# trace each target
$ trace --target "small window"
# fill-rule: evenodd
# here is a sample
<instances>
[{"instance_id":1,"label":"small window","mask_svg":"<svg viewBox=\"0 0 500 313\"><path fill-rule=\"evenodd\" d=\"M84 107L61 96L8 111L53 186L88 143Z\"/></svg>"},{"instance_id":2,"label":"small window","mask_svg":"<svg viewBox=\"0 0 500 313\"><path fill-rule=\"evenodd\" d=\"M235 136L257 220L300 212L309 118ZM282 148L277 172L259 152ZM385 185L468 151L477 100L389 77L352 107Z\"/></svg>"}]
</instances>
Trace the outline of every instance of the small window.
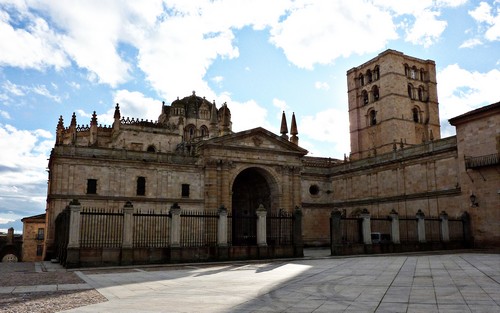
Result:
<instances>
[{"instance_id":1,"label":"small window","mask_svg":"<svg viewBox=\"0 0 500 313\"><path fill-rule=\"evenodd\" d=\"M369 103L369 101L368 92L365 90L362 91L363 104L365 105Z\"/></svg>"},{"instance_id":2,"label":"small window","mask_svg":"<svg viewBox=\"0 0 500 313\"><path fill-rule=\"evenodd\" d=\"M360 86L364 86L364 78L363 74L360 74L359 76L359 80Z\"/></svg>"},{"instance_id":3,"label":"small window","mask_svg":"<svg viewBox=\"0 0 500 313\"><path fill-rule=\"evenodd\" d=\"M371 110L369 114L370 122L370 126L376 125L377 123L376 116L376 112L375 110Z\"/></svg>"},{"instance_id":4,"label":"small window","mask_svg":"<svg viewBox=\"0 0 500 313\"><path fill-rule=\"evenodd\" d=\"M137 190L136 194L139 196L144 196L146 191L146 178L144 177L138 177L137 180Z\"/></svg>"},{"instance_id":5,"label":"small window","mask_svg":"<svg viewBox=\"0 0 500 313\"><path fill-rule=\"evenodd\" d=\"M421 81L425 81L425 73L424 69L421 69L420 72L420 79Z\"/></svg>"},{"instance_id":6,"label":"small window","mask_svg":"<svg viewBox=\"0 0 500 313\"><path fill-rule=\"evenodd\" d=\"M379 90L377 86L375 86L377 85L373 86L372 91L374 101L377 101L379 98Z\"/></svg>"},{"instance_id":7,"label":"small window","mask_svg":"<svg viewBox=\"0 0 500 313\"><path fill-rule=\"evenodd\" d=\"M154 145L149 145L147 148L147 152L156 152L156 149Z\"/></svg>"},{"instance_id":8,"label":"small window","mask_svg":"<svg viewBox=\"0 0 500 313\"><path fill-rule=\"evenodd\" d=\"M43 245L37 245L36 255L38 256L42 256L43 252Z\"/></svg>"},{"instance_id":9,"label":"small window","mask_svg":"<svg viewBox=\"0 0 500 313\"><path fill-rule=\"evenodd\" d=\"M373 77L374 75L374 80L378 80L380 77L380 70L378 65L374 68Z\"/></svg>"},{"instance_id":10,"label":"small window","mask_svg":"<svg viewBox=\"0 0 500 313\"><path fill-rule=\"evenodd\" d=\"M413 86L410 84L408 84L407 90L408 92L408 96L411 98L409 99L413 99Z\"/></svg>"},{"instance_id":11,"label":"small window","mask_svg":"<svg viewBox=\"0 0 500 313\"><path fill-rule=\"evenodd\" d=\"M417 108L413 108L412 111L413 121L417 123L419 122L419 110Z\"/></svg>"},{"instance_id":12,"label":"small window","mask_svg":"<svg viewBox=\"0 0 500 313\"><path fill-rule=\"evenodd\" d=\"M87 179L87 194L97 194L97 179Z\"/></svg>"},{"instance_id":13,"label":"small window","mask_svg":"<svg viewBox=\"0 0 500 313\"><path fill-rule=\"evenodd\" d=\"M36 238L38 240L44 240L44 228L38 228L38 230Z\"/></svg>"},{"instance_id":14,"label":"small window","mask_svg":"<svg viewBox=\"0 0 500 313\"><path fill-rule=\"evenodd\" d=\"M420 86L418 89L418 100L423 101L424 98L423 93L423 87Z\"/></svg>"},{"instance_id":15,"label":"small window","mask_svg":"<svg viewBox=\"0 0 500 313\"><path fill-rule=\"evenodd\" d=\"M189 197L190 193L190 185L188 184L182 184L181 195L183 197L187 197L185 198Z\"/></svg>"},{"instance_id":16,"label":"small window","mask_svg":"<svg viewBox=\"0 0 500 313\"><path fill-rule=\"evenodd\" d=\"M203 125L203 126L200 127L201 135L203 137L207 137L209 136L209 132L207 127Z\"/></svg>"},{"instance_id":17,"label":"small window","mask_svg":"<svg viewBox=\"0 0 500 313\"><path fill-rule=\"evenodd\" d=\"M314 195L318 195L320 190L318 186L316 185L311 185L309 189L309 193L314 196Z\"/></svg>"},{"instance_id":18,"label":"small window","mask_svg":"<svg viewBox=\"0 0 500 313\"><path fill-rule=\"evenodd\" d=\"M372 71L370 70L368 70L366 74L368 83L371 83L372 81Z\"/></svg>"}]
</instances>

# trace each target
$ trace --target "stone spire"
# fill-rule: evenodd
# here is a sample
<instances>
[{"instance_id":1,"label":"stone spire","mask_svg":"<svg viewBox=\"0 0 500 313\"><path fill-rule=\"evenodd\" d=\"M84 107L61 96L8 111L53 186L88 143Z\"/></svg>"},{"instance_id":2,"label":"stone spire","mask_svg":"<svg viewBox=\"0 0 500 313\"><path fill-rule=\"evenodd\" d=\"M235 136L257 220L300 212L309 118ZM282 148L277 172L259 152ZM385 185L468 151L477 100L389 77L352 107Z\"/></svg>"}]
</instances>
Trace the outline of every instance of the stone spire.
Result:
<instances>
[{"instance_id":1,"label":"stone spire","mask_svg":"<svg viewBox=\"0 0 500 313\"><path fill-rule=\"evenodd\" d=\"M209 137L212 138L218 136L217 117L217 110L215 100L213 100L213 103L211 108L210 119L210 124Z\"/></svg>"},{"instance_id":2,"label":"stone spire","mask_svg":"<svg viewBox=\"0 0 500 313\"><path fill-rule=\"evenodd\" d=\"M119 105L120 104L116 103L114 114L113 131L115 131L119 130L120 126L120 121L121 115Z\"/></svg>"},{"instance_id":3,"label":"stone spire","mask_svg":"<svg viewBox=\"0 0 500 313\"><path fill-rule=\"evenodd\" d=\"M298 131L297 127L296 120L294 112L293 111L292 118L290 133L292 135L290 139L290 142L295 143L293 144L298 145L299 139L297 135L298 135Z\"/></svg>"},{"instance_id":4,"label":"stone spire","mask_svg":"<svg viewBox=\"0 0 500 313\"><path fill-rule=\"evenodd\" d=\"M221 119L222 129L221 135L225 135L230 134L230 112L227 106L227 103L225 102L222 107L221 110L222 115Z\"/></svg>"},{"instance_id":5,"label":"stone spire","mask_svg":"<svg viewBox=\"0 0 500 313\"><path fill-rule=\"evenodd\" d=\"M97 124L97 116L95 110L92 115L91 121L90 124L90 130L89 145L93 145L97 144L97 133L98 129Z\"/></svg>"},{"instance_id":6,"label":"stone spire","mask_svg":"<svg viewBox=\"0 0 500 313\"><path fill-rule=\"evenodd\" d=\"M58 125L57 123L56 138L56 145L62 144L63 143L63 139L64 125L62 114L59 118Z\"/></svg>"},{"instance_id":7,"label":"stone spire","mask_svg":"<svg viewBox=\"0 0 500 313\"><path fill-rule=\"evenodd\" d=\"M286 118L284 110L282 114L281 124L280 133L281 133L281 137L287 140L288 140L288 134L287 136L288 130L288 128Z\"/></svg>"},{"instance_id":8,"label":"stone spire","mask_svg":"<svg viewBox=\"0 0 500 313\"><path fill-rule=\"evenodd\" d=\"M76 129L77 126L76 121L76 116L75 112L73 112L72 117L70 124L70 130L71 142L72 144L76 144L76 136L77 138Z\"/></svg>"}]
</instances>

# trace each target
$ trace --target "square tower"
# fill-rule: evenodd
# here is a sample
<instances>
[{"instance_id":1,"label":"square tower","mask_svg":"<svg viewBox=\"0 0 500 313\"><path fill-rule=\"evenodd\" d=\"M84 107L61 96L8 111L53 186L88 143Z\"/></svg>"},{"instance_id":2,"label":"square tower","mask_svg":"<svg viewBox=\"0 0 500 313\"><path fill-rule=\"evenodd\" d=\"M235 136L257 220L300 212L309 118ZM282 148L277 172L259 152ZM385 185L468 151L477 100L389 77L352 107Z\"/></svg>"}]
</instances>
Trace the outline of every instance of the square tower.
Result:
<instances>
[{"instance_id":1,"label":"square tower","mask_svg":"<svg viewBox=\"0 0 500 313\"><path fill-rule=\"evenodd\" d=\"M412 146L431 140L440 139L440 130L435 62L431 60L424 60L408 56L398 51L392 50L386 50L371 60L357 67L350 69L347 73L351 152L351 160L361 159L392 151L395 145Z\"/></svg>"}]
</instances>

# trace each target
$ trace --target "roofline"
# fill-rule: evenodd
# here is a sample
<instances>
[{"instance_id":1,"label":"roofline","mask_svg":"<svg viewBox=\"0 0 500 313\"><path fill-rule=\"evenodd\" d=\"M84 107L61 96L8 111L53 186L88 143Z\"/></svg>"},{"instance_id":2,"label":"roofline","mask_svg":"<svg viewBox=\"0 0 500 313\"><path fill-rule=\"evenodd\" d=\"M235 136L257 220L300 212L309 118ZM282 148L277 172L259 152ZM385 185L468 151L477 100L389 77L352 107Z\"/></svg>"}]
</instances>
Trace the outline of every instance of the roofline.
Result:
<instances>
[{"instance_id":1,"label":"roofline","mask_svg":"<svg viewBox=\"0 0 500 313\"><path fill-rule=\"evenodd\" d=\"M463 122L467 119L469 118L473 118L473 117L486 112L495 110L500 109L500 101L495 103L481 107L458 116L452 118L448 120L451 125L455 126Z\"/></svg>"}]
</instances>

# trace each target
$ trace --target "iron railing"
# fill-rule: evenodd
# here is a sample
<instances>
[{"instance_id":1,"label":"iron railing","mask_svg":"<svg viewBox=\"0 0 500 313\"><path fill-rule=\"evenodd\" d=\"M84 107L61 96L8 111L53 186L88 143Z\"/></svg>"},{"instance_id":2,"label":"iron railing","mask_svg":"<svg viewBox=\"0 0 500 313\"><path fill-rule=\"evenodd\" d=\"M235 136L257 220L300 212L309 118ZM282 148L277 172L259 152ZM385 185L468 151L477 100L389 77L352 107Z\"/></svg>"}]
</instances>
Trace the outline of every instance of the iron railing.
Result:
<instances>
[{"instance_id":1,"label":"iron railing","mask_svg":"<svg viewBox=\"0 0 500 313\"><path fill-rule=\"evenodd\" d=\"M271 246L286 245L293 245L293 225L294 221L293 214L280 209L277 213L272 213L267 215L266 221L267 225L267 231L266 236L267 244Z\"/></svg>"},{"instance_id":2,"label":"iron railing","mask_svg":"<svg viewBox=\"0 0 500 313\"><path fill-rule=\"evenodd\" d=\"M217 245L217 236L218 220L219 216L217 211L206 211L202 212L196 211L182 211L180 216L181 218L181 232L180 243L181 247L192 247L215 246Z\"/></svg>"},{"instance_id":3,"label":"iron railing","mask_svg":"<svg viewBox=\"0 0 500 313\"><path fill-rule=\"evenodd\" d=\"M115 212L100 208L83 208L81 212L80 246L84 248L94 248L98 247L115 248L121 247L123 238L123 212Z\"/></svg>"},{"instance_id":4,"label":"iron railing","mask_svg":"<svg viewBox=\"0 0 500 313\"><path fill-rule=\"evenodd\" d=\"M168 247L170 240L170 219L171 215L167 212L163 213L156 213L152 210L144 212L140 211L133 214L134 231L133 232L133 247L141 248L148 247L161 248Z\"/></svg>"}]
</instances>

